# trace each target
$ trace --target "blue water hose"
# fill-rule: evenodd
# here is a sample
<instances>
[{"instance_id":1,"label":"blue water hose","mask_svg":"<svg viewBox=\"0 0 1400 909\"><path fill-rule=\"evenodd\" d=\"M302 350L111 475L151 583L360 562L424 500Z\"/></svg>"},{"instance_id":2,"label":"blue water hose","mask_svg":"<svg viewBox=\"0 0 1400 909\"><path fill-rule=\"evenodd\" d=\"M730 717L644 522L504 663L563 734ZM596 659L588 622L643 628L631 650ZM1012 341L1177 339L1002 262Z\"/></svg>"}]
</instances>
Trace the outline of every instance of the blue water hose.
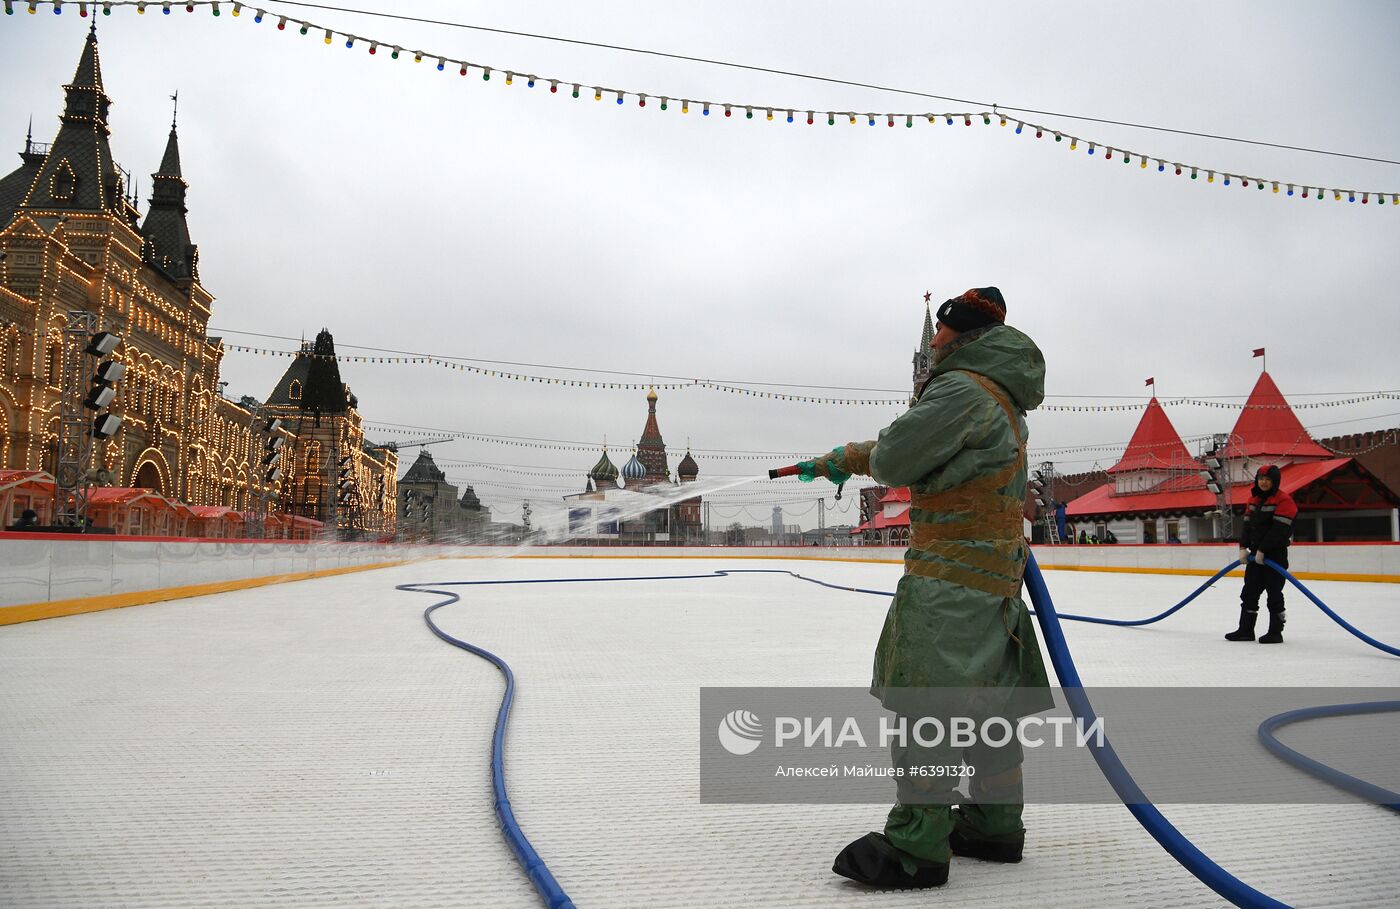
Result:
<instances>
[{"instance_id":1,"label":"blue water hose","mask_svg":"<svg viewBox=\"0 0 1400 909\"><path fill-rule=\"evenodd\" d=\"M1336 613L1284 568L1272 560L1266 559L1264 564L1280 573L1336 623L1361 640L1376 648L1393 655L1400 656L1400 648L1383 643L1367 635L1347 622Z\"/></svg>"},{"instance_id":2,"label":"blue water hose","mask_svg":"<svg viewBox=\"0 0 1400 909\"><path fill-rule=\"evenodd\" d=\"M1400 812L1400 794L1339 771L1282 744L1275 736L1276 730L1292 723L1323 717L1348 716L1400 711L1400 701L1380 701L1374 702L1332 705L1304 708L1282 713L1265 720L1258 728L1258 738L1267 749L1281 759L1328 783L1395 812Z\"/></svg>"},{"instance_id":3,"label":"blue water hose","mask_svg":"<svg viewBox=\"0 0 1400 909\"><path fill-rule=\"evenodd\" d=\"M829 588L889 597L892 592L833 584L782 569L730 569L701 574L681 575L463 581L397 585L399 590L440 594L447 597L424 610L424 619L436 636L490 661L502 672L507 685L497 716L491 759L494 805L503 836L538 893L550 909L573 909L574 905L525 836L514 817L506 791L503 766L504 740L514 693L514 675L505 661L488 651L447 634L431 618L434 610L459 601L459 594L435 588L453 586L699 579L749 573L778 573ZM1146 797L1105 738L1100 743L1091 738L1089 747L1099 767L1127 808L1163 848L1203 883L1234 904L1247 909L1287 909L1286 905L1252 888L1222 869L1185 838ZM1123 626L1153 624L1177 612L1241 563L1233 561L1173 607L1157 615L1134 621L1056 613L1035 557L1029 556L1024 580L1052 662L1071 709L1084 728L1091 728L1096 718L1066 644L1059 619ZM1320 778L1388 808L1400 811L1400 795L1332 769L1279 743L1272 733L1279 727L1308 718L1400 710L1400 701L1307 708L1272 717L1259 726L1259 738L1271 752ZM1267 560L1268 565L1281 573L1331 618L1360 639L1384 651L1400 656L1400 650L1367 636L1341 618L1281 566Z\"/></svg>"},{"instance_id":4,"label":"blue water hose","mask_svg":"<svg viewBox=\"0 0 1400 909\"><path fill-rule=\"evenodd\" d=\"M1192 874L1217 893L1235 905L1247 909L1288 909L1287 905L1249 886L1224 870L1184 837L1146 797L1135 783L1106 738L1089 737L1089 747L1096 762L1124 804L1143 827L1160 845ZM1045 645L1071 710L1083 728L1090 728L1097 720L1069 651L1049 593L1037 563L1032 554L1028 559L1025 572L1025 585L1036 610L1036 616Z\"/></svg>"},{"instance_id":5,"label":"blue water hose","mask_svg":"<svg viewBox=\"0 0 1400 909\"><path fill-rule=\"evenodd\" d=\"M439 608L459 601L460 596L450 591L431 588L425 585L398 585L396 589L438 594L447 597L425 609L424 619L434 634L449 643L492 662L504 676L505 690L497 715L490 758L494 808L503 837L533 886L550 909L576 909L574 905L525 836L514 816L507 793L504 776L503 761L505 735L514 692L514 675L506 662L491 652L447 634L432 620L432 613Z\"/></svg>"}]
</instances>

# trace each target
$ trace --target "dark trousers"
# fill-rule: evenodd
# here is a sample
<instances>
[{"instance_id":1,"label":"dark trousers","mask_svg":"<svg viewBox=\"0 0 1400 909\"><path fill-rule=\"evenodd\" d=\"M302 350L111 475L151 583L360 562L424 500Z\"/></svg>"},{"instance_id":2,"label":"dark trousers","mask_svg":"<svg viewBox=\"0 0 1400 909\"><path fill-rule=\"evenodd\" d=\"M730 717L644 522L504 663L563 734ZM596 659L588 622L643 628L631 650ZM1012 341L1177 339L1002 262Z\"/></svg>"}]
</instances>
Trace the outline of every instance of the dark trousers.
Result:
<instances>
[{"instance_id":1,"label":"dark trousers","mask_svg":"<svg viewBox=\"0 0 1400 909\"><path fill-rule=\"evenodd\" d=\"M1284 609L1283 591L1285 579L1282 574L1267 566L1250 561L1245 570L1244 584L1241 593L1241 601L1243 608L1252 612L1257 611L1261 594L1267 593L1266 603L1269 613L1282 613ZM1286 562L1275 559L1281 564L1286 566Z\"/></svg>"}]
</instances>

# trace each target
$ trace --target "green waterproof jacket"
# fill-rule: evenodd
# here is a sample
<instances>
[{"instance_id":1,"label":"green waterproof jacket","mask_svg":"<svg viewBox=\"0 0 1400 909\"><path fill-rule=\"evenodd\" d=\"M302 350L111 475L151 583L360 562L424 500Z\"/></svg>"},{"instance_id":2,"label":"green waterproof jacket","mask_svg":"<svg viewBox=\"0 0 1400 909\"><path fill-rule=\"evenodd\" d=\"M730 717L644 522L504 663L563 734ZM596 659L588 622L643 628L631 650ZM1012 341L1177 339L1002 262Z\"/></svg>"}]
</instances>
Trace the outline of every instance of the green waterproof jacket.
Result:
<instances>
[{"instance_id":1,"label":"green waterproof jacket","mask_svg":"<svg viewBox=\"0 0 1400 909\"><path fill-rule=\"evenodd\" d=\"M1034 626L1020 593L1027 553L1022 514L1027 481L1025 412L1037 407L1044 398L1044 357L1030 338L1014 328L1000 324L961 335L941 351L931 376L913 406L870 442L847 444L823 460L832 467L869 476L890 487L911 489L911 546L875 653L872 692L894 710L898 689L936 687L1045 689L1049 685ZM1049 691L1016 691L1018 716L1050 707Z\"/></svg>"}]
</instances>

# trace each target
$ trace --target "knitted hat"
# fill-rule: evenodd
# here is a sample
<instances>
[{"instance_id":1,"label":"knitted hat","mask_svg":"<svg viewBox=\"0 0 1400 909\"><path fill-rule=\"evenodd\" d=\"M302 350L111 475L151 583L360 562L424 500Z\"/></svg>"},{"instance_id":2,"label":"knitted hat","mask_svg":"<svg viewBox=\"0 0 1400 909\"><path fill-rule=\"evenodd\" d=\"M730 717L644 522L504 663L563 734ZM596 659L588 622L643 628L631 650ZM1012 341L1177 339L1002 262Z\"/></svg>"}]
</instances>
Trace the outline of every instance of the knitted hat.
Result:
<instances>
[{"instance_id":1,"label":"knitted hat","mask_svg":"<svg viewBox=\"0 0 1400 909\"><path fill-rule=\"evenodd\" d=\"M937 313L938 322L960 332L970 331L981 327L1005 323L1006 303L997 287L972 288L960 296L944 301Z\"/></svg>"}]
</instances>

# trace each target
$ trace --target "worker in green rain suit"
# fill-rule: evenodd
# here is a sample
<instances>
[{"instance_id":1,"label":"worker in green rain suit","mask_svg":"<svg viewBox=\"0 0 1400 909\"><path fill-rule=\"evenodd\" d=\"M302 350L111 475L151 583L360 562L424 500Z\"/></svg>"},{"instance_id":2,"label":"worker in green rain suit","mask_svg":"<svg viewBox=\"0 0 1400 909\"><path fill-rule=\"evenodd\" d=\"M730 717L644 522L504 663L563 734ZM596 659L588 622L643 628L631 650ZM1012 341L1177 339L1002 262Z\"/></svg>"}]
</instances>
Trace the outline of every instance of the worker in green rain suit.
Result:
<instances>
[{"instance_id":1,"label":"worker in green rain suit","mask_svg":"<svg viewBox=\"0 0 1400 909\"><path fill-rule=\"evenodd\" d=\"M803 466L803 478L824 476L839 484L851 475L868 475L884 485L911 489L911 546L875 654L872 690L885 707L904 717L910 713L900 694L911 689L972 690L1001 701L1000 710L1010 721L1054 706L1037 637L1020 591L1028 551L1023 531L1023 505L1027 481L1025 412L1038 406L1044 398L1044 356L1029 337L1005 324L1006 302L997 287L972 289L939 306L928 378L917 375L912 406L871 442L849 443ZM971 798L955 810L957 778L901 782L898 804L889 812L883 833L871 833L847 846L836 859L834 872L876 887L929 887L946 882L951 853L1002 862L1019 862L1024 844L1020 745L1014 736L1006 746L959 749L892 743L894 765L975 763Z\"/></svg>"}]
</instances>

